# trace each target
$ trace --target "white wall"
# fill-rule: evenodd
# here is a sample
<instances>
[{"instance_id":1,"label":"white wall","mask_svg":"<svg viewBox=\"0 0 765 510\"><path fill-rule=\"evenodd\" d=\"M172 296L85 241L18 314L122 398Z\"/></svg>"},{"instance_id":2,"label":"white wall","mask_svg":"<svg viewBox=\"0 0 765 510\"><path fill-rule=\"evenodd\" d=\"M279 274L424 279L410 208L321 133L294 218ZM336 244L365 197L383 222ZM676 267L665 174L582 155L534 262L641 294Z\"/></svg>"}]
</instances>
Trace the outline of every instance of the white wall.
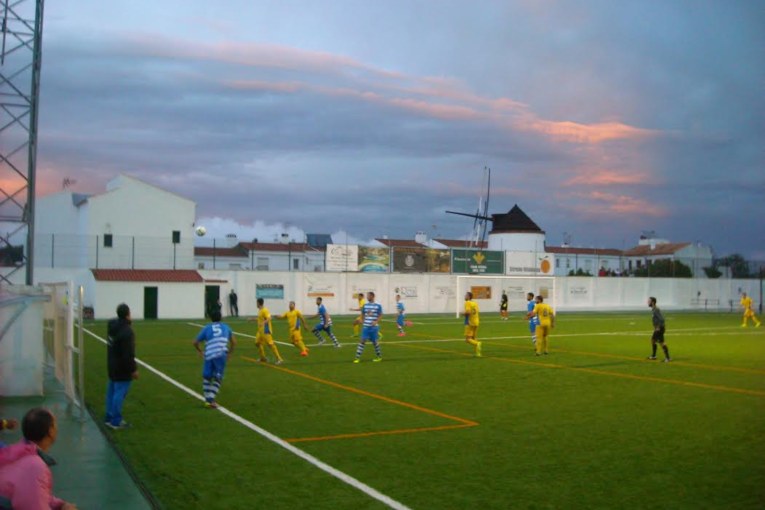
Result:
<instances>
[{"instance_id":1,"label":"white wall","mask_svg":"<svg viewBox=\"0 0 765 510\"><path fill-rule=\"evenodd\" d=\"M540 252L541 253L545 251L545 234L541 233L509 233L505 234L490 234L488 237L488 250L505 251Z\"/></svg>"},{"instance_id":2,"label":"white wall","mask_svg":"<svg viewBox=\"0 0 765 510\"><path fill-rule=\"evenodd\" d=\"M239 297L240 315L256 315L256 284L280 284L284 286L284 299L267 299L266 304L275 313L283 313L292 299L307 316L315 313L315 293L324 295L324 302L332 315L356 314L349 309L357 306L354 293L374 291L387 314L393 314L396 289L403 293L405 304L409 313L453 313L468 284L492 286L492 299L479 301L482 310L497 310L502 289L509 290L511 309L522 310L525 302L524 293L529 290L538 293L541 287L550 287L550 279L479 277L463 278L463 287L457 292L455 275L282 272L222 271L199 270L204 279L221 281L183 284L128 282L95 282L89 270L36 269L35 282L56 282L72 280L76 286L85 285L85 305L94 307L97 318L112 317L119 302L128 302L137 319L143 315L143 286L159 286L159 318L200 318L204 314L204 285L219 285L224 314L228 312L227 294L234 287ZM643 310L648 296L656 296L661 307L671 309L705 309L705 304L709 310L729 310L731 300L736 311L741 292L748 292L759 307L760 285L759 280L640 278L556 277L555 307L562 311ZM23 272L17 272L17 283L23 283Z\"/></svg>"}]
</instances>

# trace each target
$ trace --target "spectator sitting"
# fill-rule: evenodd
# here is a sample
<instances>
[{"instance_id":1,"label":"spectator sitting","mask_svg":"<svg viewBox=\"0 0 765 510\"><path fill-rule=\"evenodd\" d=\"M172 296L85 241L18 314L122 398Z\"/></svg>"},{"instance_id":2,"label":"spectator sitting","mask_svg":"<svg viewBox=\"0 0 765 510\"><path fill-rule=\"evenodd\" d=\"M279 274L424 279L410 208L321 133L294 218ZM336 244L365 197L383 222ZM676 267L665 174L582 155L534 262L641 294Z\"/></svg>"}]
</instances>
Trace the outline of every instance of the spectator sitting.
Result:
<instances>
[{"instance_id":1,"label":"spectator sitting","mask_svg":"<svg viewBox=\"0 0 765 510\"><path fill-rule=\"evenodd\" d=\"M49 466L56 463L46 452L57 439L57 423L52 413L45 408L34 408L27 412L22 421L22 433L25 438L14 444L0 449L0 509L27 510L37 510L47 508L58 510L77 510L74 505L52 495L52 476Z\"/></svg>"},{"instance_id":2,"label":"spectator sitting","mask_svg":"<svg viewBox=\"0 0 765 510\"><path fill-rule=\"evenodd\" d=\"M0 419L0 431L7 430L14 430L18 427L18 422L14 419ZM6 444L2 441L0 441L0 448L4 447Z\"/></svg>"}]
</instances>

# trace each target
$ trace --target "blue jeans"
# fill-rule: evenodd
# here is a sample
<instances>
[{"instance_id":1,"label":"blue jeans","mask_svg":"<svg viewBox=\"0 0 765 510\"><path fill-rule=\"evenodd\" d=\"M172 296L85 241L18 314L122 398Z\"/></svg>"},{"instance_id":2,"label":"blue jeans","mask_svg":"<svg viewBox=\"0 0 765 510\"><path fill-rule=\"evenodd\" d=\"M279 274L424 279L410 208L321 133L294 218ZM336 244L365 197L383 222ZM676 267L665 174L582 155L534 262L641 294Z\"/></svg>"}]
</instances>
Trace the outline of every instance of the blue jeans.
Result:
<instances>
[{"instance_id":1,"label":"blue jeans","mask_svg":"<svg viewBox=\"0 0 765 510\"><path fill-rule=\"evenodd\" d=\"M122 411L123 404L126 397L132 381L113 381L109 380L107 388L106 405L106 412L105 421L115 426L119 426L123 420Z\"/></svg>"}]
</instances>

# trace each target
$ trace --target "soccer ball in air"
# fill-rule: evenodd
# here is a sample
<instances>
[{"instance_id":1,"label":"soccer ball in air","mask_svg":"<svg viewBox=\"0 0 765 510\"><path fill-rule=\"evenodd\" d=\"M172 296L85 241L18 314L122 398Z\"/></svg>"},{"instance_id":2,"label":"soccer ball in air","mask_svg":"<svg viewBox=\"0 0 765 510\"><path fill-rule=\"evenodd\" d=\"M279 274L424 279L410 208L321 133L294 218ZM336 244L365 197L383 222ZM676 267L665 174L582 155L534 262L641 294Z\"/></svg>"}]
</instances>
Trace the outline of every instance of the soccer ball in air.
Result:
<instances>
[{"instance_id":1,"label":"soccer ball in air","mask_svg":"<svg viewBox=\"0 0 765 510\"><path fill-rule=\"evenodd\" d=\"M204 236L206 233L206 228L203 226L198 226L195 231L196 235L202 237L200 236Z\"/></svg>"}]
</instances>

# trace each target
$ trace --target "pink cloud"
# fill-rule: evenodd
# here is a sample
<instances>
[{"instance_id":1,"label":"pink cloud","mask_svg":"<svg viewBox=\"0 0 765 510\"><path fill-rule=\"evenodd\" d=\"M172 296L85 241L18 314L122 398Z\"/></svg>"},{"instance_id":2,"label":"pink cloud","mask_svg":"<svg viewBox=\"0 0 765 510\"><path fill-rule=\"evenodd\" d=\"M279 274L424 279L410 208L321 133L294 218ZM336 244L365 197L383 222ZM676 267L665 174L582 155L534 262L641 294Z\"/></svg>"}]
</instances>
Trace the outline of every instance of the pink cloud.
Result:
<instances>
[{"instance_id":1,"label":"pink cloud","mask_svg":"<svg viewBox=\"0 0 765 510\"><path fill-rule=\"evenodd\" d=\"M588 193L578 194L573 195L579 200L572 208L576 212L585 216L602 218L604 214L615 216L632 216L636 215L656 217L663 217L668 214L665 207L651 203L647 200L623 194L614 194L597 191L592 191ZM572 195L566 195L564 199L570 199Z\"/></svg>"},{"instance_id":2,"label":"pink cloud","mask_svg":"<svg viewBox=\"0 0 765 510\"><path fill-rule=\"evenodd\" d=\"M626 173L613 170L587 170L562 183L565 186L576 186L580 185L589 186L609 186L622 185L643 184L652 179L646 173L642 172Z\"/></svg>"},{"instance_id":3,"label":"pink cloud","mask_svg":"<svg viewBox=\"0 0 765 510\"><path fill-rule=\"evenodd\" d=\"M527 118L515 124L520 129L540 133L546 135L555 140L587 144L597 144L610 140L634 140L641 139L658 134L656 131L634 127L618 122L610 122L590 124L583 124L567 121L552 121L535 118Z\"/></svg>"}]
</instances>

